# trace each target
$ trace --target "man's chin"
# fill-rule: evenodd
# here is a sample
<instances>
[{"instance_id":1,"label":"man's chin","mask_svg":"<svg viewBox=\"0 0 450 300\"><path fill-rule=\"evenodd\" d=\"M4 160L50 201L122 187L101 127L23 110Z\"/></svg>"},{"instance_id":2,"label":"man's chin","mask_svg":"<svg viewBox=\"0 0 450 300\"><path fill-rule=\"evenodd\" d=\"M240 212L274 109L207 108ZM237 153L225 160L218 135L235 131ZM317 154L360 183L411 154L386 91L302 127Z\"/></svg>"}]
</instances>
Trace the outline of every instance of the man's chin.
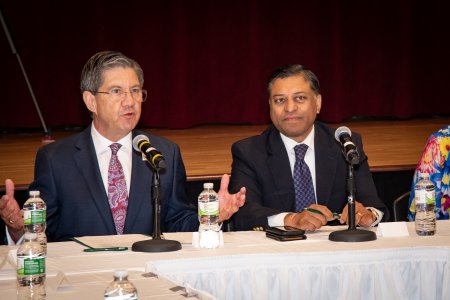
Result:
<instances>
[{"instance_id":1,"label":"man's chin","mask_svg":"<svg viewBox=\"0 0 450 300\"><path fill-rule=\"evenodd\" d=\"M279 131L282 133L286 136L292 139L296 140L299 138L301 138L303 140L306 134L307 130L303 129L302 130L298 128L298 125L297 128L294 128L284 127Z\"/></svg>"},{"instance_id":2,"label":"man's chin","mask_svg":"<svg viewBox=\"0 0 450 300\"><path fill-rule=\"evenodd\" d=\"M124 120L126 121L122 122L122 126L121 127L124 131L128 131L128 132L133 130L136 126L137 125L137 121L135 120Z\"/></svg>"}]
</instances>

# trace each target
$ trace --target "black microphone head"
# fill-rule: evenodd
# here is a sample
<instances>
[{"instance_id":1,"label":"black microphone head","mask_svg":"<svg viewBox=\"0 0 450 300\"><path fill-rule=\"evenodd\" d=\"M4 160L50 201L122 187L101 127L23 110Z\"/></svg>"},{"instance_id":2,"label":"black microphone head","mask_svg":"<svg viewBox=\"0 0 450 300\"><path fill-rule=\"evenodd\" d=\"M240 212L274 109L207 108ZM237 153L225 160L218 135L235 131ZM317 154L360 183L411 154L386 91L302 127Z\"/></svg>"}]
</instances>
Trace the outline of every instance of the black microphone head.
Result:
<instances>
[{"instance_id":1,"label":"black microphone head","mask_svg":"<svg viewBox=\"0 0 450 300\"><path fill-rule=\"evenodd\" d=\"M140 151L139 144L140 142L145 141L150 142L148 137L144 135L138 135L133 139L132 143L133 145L133 149L137 151Z\"/></svg>"},{"instance_id":2,"label":"black microphone head","mask_svg":"<svg viewBox=\"0 0 450 300\"><path fill-rule=\"evenodd\" d=\"M337 128L335 132L335 138L339 143L340 141L340 136L343 134L349 134L347 135L351 136L351 131L348 127L344 126L340 126L342 127Z\"/></svg>"}]
</instances>

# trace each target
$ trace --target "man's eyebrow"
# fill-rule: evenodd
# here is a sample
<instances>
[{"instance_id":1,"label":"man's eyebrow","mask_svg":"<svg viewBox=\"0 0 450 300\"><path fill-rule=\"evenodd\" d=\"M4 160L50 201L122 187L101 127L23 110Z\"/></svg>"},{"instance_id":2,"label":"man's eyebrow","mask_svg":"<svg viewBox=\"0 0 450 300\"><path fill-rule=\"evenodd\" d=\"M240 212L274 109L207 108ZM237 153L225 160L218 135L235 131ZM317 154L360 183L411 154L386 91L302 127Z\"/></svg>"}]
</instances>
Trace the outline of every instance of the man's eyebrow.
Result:
<instances>
[{"instance_id":1,"label":"man's eyebrow","mask_svg":"<svg viewBox=\"0 0 450 300\"><path fill-rule=\"evenodd\" d=\"M292 94L292 95L305 94L307 94L307 92L303 91L298 91L293 93ZM275 94L271 97L281 96L285 96L288 94Z\"/></svg>"}]
</instances>

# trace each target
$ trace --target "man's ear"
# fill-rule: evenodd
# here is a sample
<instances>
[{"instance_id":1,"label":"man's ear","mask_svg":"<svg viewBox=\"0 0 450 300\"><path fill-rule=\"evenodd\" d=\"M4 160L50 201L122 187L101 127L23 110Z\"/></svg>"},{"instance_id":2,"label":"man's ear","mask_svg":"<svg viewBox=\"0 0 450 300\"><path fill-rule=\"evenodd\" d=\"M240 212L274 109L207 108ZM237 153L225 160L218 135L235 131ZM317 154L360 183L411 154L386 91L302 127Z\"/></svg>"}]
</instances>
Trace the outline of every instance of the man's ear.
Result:
<instances>
[{"instance_id":1,"label":"man's ear","mask_svg":"<svg viewBox=\"0 0 450 300\"><path fill-rule=\"evenodd\" d=\"M95 97L92 93L88 91L84 91L82 95L83 96L83 100L88 110L92 112L92 113L96 113L97 109L97 107Z\"/></svg>"},{"instance_id":2,"label":"man's ear","mask_svg":"<svg viewBox=\"0 0 450 300\"><path fill-rule=\"evenodd\" d=\"M320 94L319 94L316 99L316 105L317 109L316 114L319 114L321 109L322 99Z\"/></svg>"}]
</instances>

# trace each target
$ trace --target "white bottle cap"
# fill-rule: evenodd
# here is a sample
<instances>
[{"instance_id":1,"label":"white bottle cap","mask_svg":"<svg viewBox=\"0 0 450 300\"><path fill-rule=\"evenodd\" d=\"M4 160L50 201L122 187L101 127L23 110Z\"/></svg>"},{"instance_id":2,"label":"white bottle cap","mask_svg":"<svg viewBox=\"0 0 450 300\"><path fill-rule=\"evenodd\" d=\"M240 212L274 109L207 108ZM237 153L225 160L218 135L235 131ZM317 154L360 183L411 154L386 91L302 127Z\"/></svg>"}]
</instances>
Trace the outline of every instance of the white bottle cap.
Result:
<instances>
[{"instance_id":1,"label":"white bottle cap","mask_svg":"<svg viewBox=\"0 0 450 300\"><path fill-rule=\"evenodd\" d=\"M30 196L34 196L35 197L40 196L40 191L36 190L30 190L29 193Z\"/></svg>"},{"instance_id":2,"label":"white bottle cap","mask_svg":"<svg viewBox=\"0 0 450 300\"><path fill-rule=\"evenodd\" d=\"M214 186L213 183L207 182L209 183L204 183L203 187L205 188L203 189L213 189Z\"/></svg>"},{"instance_id":3,"label":"white bottle cap","mask_svg":"<svg viewBox=\"0 0 450 300\"><path fill-rule=\"evenodd\" d=\"M116 270L114 274L114 277L121 279L122 279L128 276L128 271L126 270Z\"/></svg>"}]
</instances>

